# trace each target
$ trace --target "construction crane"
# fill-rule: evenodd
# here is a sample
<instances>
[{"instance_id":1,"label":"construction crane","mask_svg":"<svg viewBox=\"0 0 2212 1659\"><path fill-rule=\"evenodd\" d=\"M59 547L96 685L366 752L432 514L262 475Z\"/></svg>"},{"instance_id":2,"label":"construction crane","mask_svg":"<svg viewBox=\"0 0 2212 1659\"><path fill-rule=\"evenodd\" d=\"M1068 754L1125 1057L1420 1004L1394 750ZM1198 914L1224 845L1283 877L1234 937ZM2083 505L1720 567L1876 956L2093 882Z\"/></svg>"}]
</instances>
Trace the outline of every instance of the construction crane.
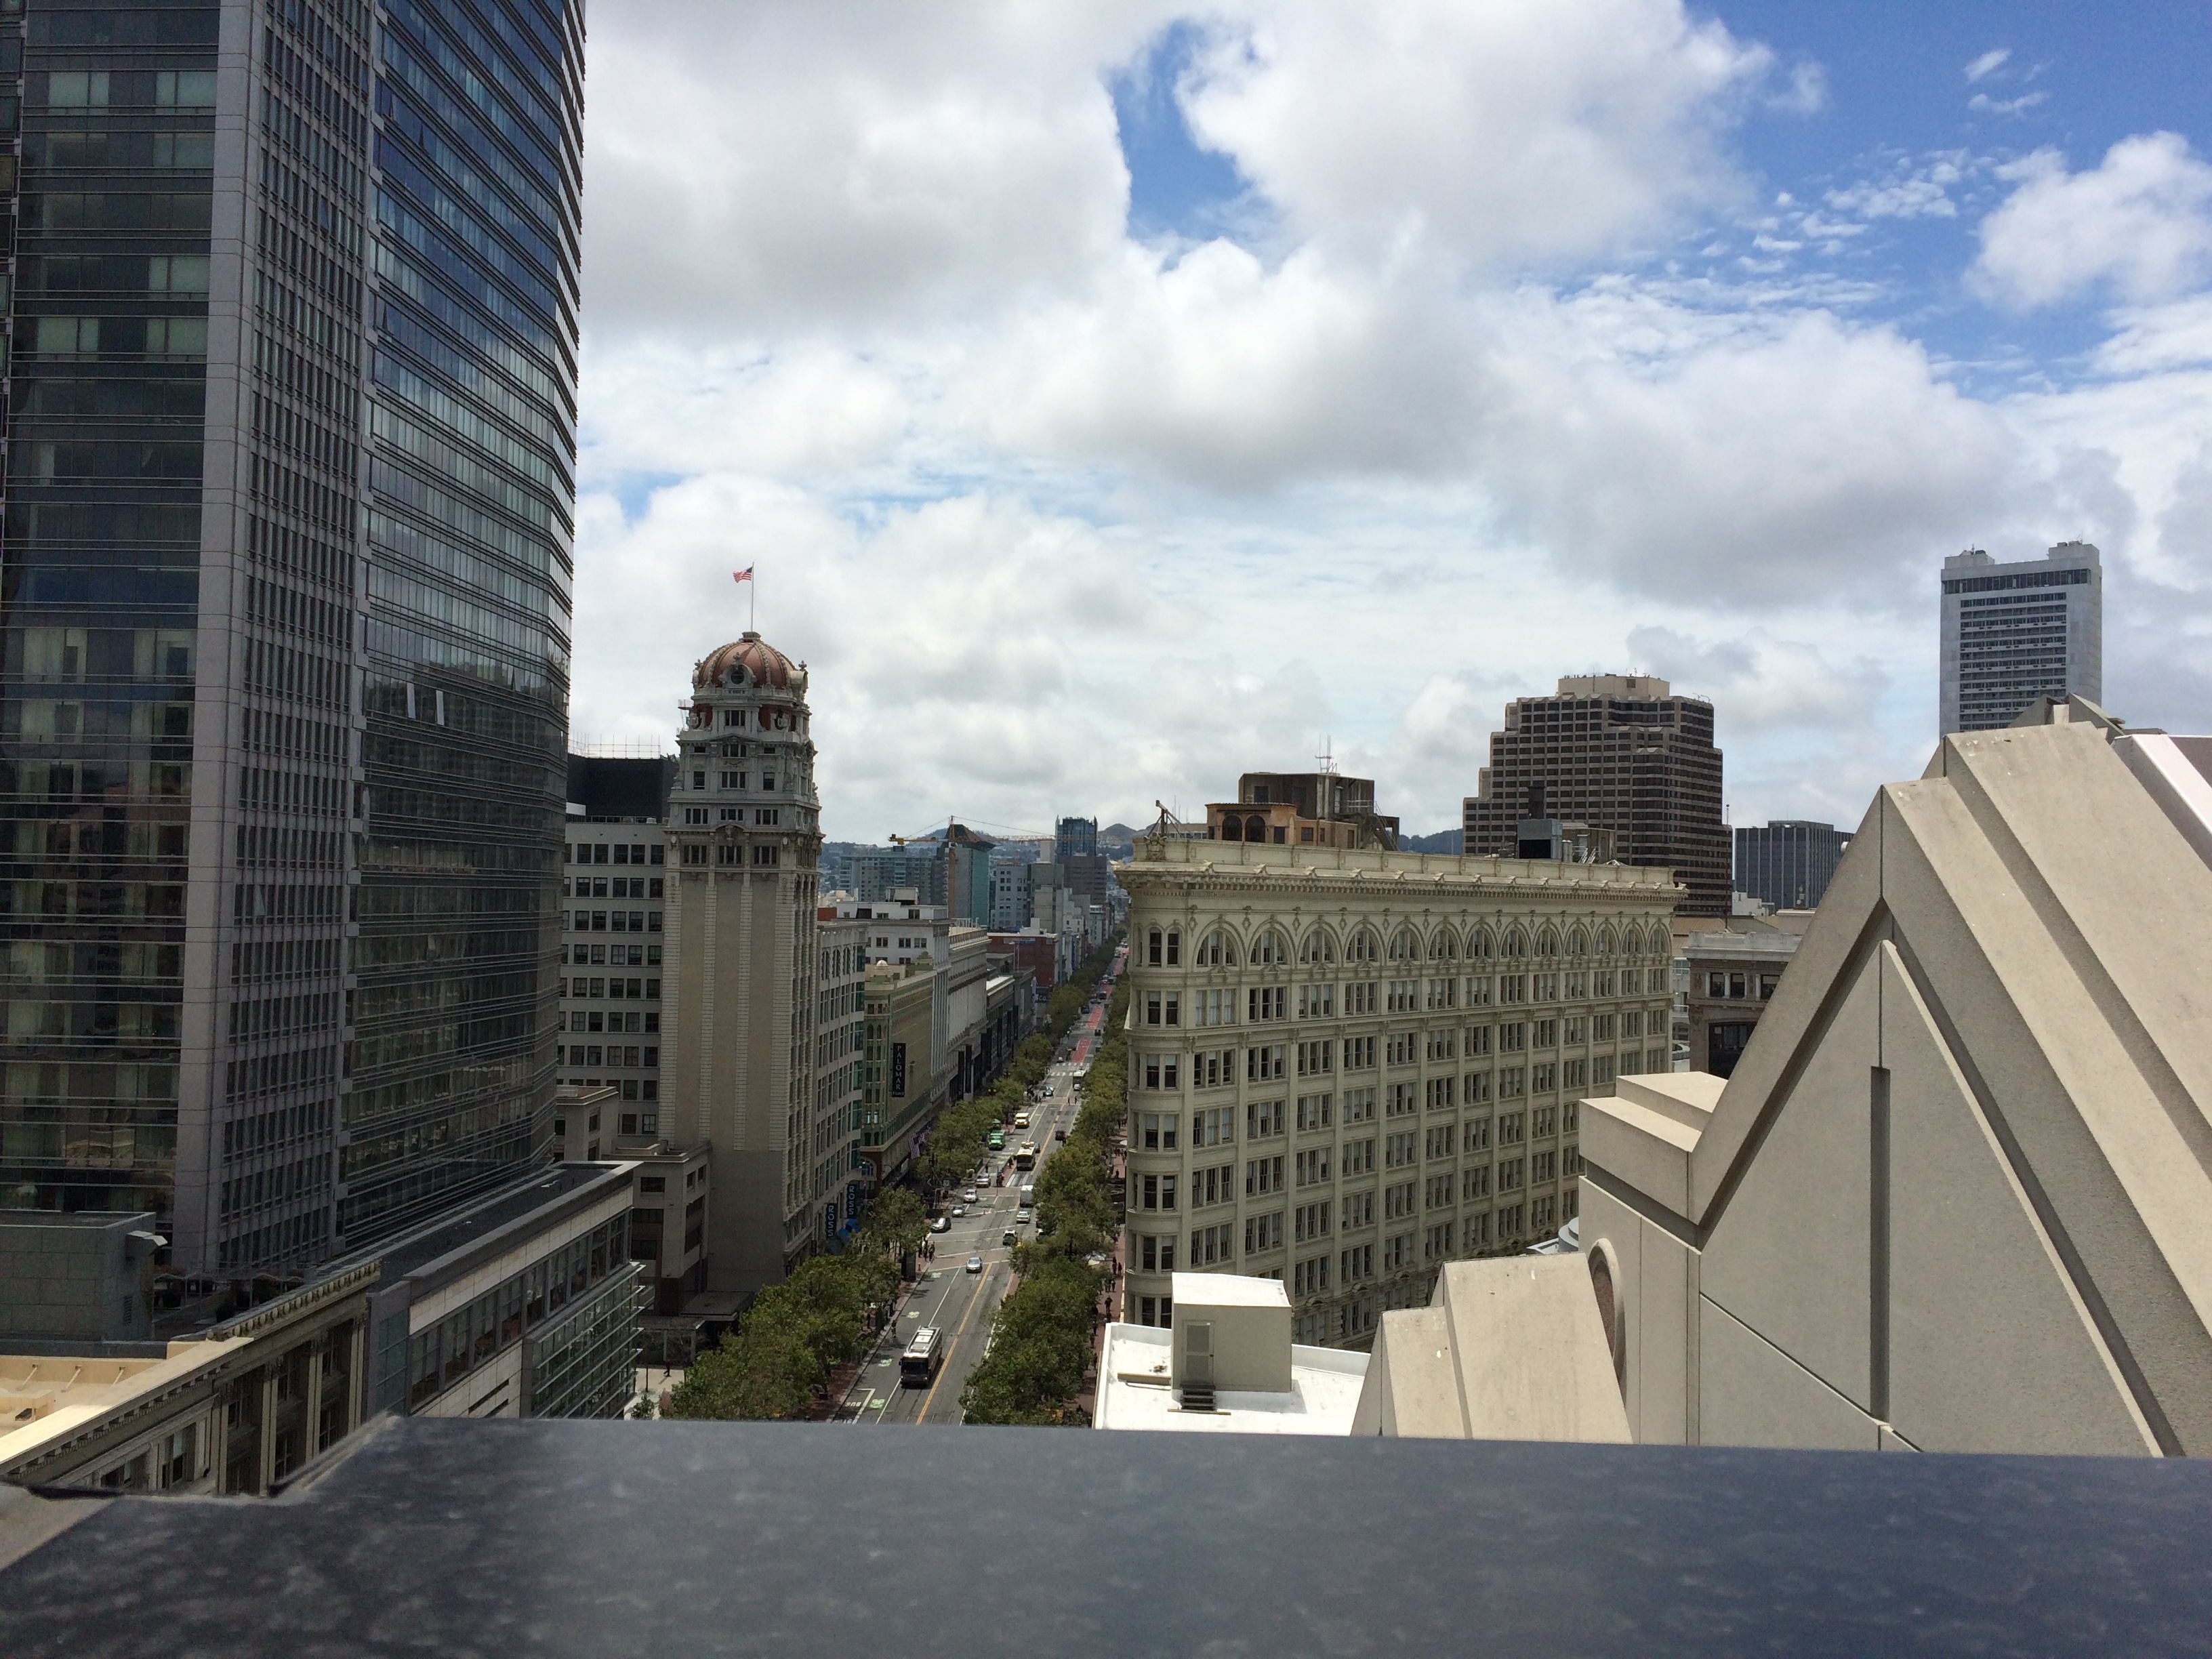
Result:
<instances>
[{"instance_id":1,"label":"construction crane","mask_svg":"<svg viewBox=\"0 0 2212 1659\"><path fill-rule=\"evenodd\" d=\"M949 840L953 830L961 826L957 815L949 815L945 831L933 830L911 836L888 834L885 838L888 843L902 847L918 842L937 842ZM1009 841L1046 842L1054 839L1052 834L1019 830L970 819L969 824L999 831L1002 839Z\"/></svg>"}]
</instances>

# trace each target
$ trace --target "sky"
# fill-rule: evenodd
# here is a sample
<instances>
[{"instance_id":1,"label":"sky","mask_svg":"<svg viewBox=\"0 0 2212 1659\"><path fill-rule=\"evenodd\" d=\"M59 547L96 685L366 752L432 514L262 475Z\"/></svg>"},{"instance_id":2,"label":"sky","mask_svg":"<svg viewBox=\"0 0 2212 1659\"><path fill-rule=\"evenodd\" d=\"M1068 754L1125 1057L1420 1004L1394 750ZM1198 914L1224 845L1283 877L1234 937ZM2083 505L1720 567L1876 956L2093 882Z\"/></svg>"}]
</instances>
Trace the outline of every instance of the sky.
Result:
<instances>
[{"instance_id":1,"label":"sky","mask_svg":"<svg viewBox=\"0 0 2212 1659\"><path fill-rule=\"evenodd\" d=\"M1456 826L1506 702L1587 672L1650 672L1714 703L1730 820L1860 820L1880 783L1918 775L1935 741L1939 565L1968 545L2010 560L2080 538L2104 553L2106 704L2135 724L2212 732L2212 3L1680 6L1668 0L961 3L626 0L592 9L586 89L585 313L571 733L576 745L669 744L694 661L748 625L737 568L755 567L758 631L809 669L825 835L871 842L945 821L1035 832L1066 813L1139 823L1231 794L1239 771L1304 769L1326 751L1415 833Z\"/></svg>"}]
</instances>

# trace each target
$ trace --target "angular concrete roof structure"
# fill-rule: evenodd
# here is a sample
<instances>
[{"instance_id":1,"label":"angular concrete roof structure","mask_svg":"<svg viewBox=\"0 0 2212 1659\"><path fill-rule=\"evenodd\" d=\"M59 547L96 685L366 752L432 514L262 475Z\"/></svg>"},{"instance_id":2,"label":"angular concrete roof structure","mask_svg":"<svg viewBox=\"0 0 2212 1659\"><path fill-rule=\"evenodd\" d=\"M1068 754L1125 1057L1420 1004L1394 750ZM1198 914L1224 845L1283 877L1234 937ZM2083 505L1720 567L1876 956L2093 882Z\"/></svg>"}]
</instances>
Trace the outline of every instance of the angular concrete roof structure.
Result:
<instances>
[{"instance_id":1,"label":"angular concrete roof structure","mask_svg":"<svg viewBox=\"0 0 2212 1659\"><path fill-rule=\"evenodd\" d=\"M1350 1432L1391 1437L1622 1443L1631 1438L1607 1356L1607 1337L1586 1258L1572 1255L1521 1255L1446 1263L1427 1308L1384 1314Z\"/></svg>"},{"instance_id":2,"label":"angular concrete roof structure","mask_svg":"<svg viewBox=\"0 0 2212 1659\"><path fill-rule=\"evenodd\" d=\"M1639 1442L2003 1451L2212 1454L2212 741L2129 732L2076 699L2022 716L2047 722L1947 738L1923 778L1881 791L1729 1081L1684 1073L1623 1079L1617 1097L1584 1103L1582 1239L1591 1276L1611 1292L1607 1335L1630 1427Z\"/></svg>"}]
</instances>

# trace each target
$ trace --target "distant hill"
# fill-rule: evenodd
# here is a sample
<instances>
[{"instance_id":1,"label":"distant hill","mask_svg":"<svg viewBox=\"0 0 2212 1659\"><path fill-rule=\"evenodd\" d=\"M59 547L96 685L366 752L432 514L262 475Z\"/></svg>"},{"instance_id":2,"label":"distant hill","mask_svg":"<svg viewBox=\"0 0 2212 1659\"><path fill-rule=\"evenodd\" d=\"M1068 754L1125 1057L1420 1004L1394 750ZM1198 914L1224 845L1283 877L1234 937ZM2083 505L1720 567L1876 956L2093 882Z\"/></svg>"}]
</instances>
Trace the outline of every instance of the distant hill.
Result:
<instances>
[{"instance_id":1,"label":"distant hill","mask_svg":"<svg viewBox=\"0 0 2212 1659\"><path fill-rule=\"evenodd\" d=\"M1132 842L1139 832L1125 823L1116 823L1102 828L1097 833L1101 841Z\"/></svg>"},{"instance_id":2,"label":"distant hill","mask_svg":"<svg viewBox=\"0 0 2212 1659\"><path fill-rule=\"evenodd\" d=\"M1463 830L1454 829L1439 831L1427 836L1400 836L1400 850L1460 855L1463 848Z\"/></svg>"}]
</instances>

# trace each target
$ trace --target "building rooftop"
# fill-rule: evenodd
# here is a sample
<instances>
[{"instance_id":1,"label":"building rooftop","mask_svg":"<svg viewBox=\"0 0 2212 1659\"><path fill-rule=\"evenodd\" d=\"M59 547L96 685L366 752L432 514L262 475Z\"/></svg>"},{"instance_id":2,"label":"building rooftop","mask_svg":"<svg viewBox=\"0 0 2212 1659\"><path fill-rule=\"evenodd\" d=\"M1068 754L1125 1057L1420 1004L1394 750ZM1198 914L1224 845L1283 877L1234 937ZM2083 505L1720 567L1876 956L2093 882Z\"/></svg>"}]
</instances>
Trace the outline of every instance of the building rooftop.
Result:
<instances>
[{"instance_id":1,"label":"building rooftop","mask_svg":"<svg viewBox=\"0 0 2212 1659\"><path fill-rule=\"evenodd\" d=\"M333 1266L328 1273L332 1275L362 1261L381 1261L386 1283L405 1277L484 1241L558 1200L611 1178L627 1180L629 1164L605 1160L598 1163L565 1163L551 1165L493 1194L465 1210Z\"/></svg>"},{"instance_id":2,"label":"building rooftop","mask_svg":"<svg viewBox=\"0 0 2212 1659\"><path fill-rule=\"evenodd\" d=\"M1603 889L1650 888L1662 894L1676 887L1673 871L1665 867L1614 864L1583 865L1495 856L1392 852L1375 849L1162 839L1148 835L1139 838L1132 860L1115 867L1120 873L1159 865L1185 866L1228 878L1312 876L1376 884L1378 888L1402 887L1411 893L1449 884L1524 886L1532 893L1574 887Z\"/></svg>"},{"instance_id":3,"label":"building rooftop","mask_svg":"<svg viewBox=\"0 0 2212 1659\"><path fill-rule=\"evenodd\" d=\"M1299 1345L1291 1347L1292 1386L1287 1392L1232 1389L1217 1390L1213 1412L1184 1411L1170 1385L1170 1330L1117 1322L1107 1326L1094 1425L1098 1429L1164 1431L1208 1433L1343 1436L1350 1433L1368 1364L1368 1354Z\"/></svg>"},{"instance_id":4,"label":"building rooftop","mask_svg":"<svg viewBox=\"0 0 2212 1659\"><path fill-rule=\"evenodd\" d=\"M2202 1541L2212 1526L2212 1466L2193 1461L1925 1456L1482 1442L1206 1440L1024 1430L861 1434L832 1425L412 1420L374 1424L274 1503L9 1497L0 1507L0 1562L61 1507L70 1527L0 1570L0 1651L79 1658L210 1652L244 1658L365 1654L411 1644L450 1651L1048 1655L1145 1650L1386 1655L1487 1651L1602 1655L2179 1652L2200 1649L2212 1614Z\"/></svg>"},{"instance_id":5,"label":"building rooftop","mask_svg":"<svg viewBox=\"0 0 2212 1659\"><path fill-rule=\"evenodd\" d=\"M694 685L698 691L720 688L738 689L748 685L788 689L795 680L803 691L806 678L786 655L766 642L757 632L747 632L738 641L720 647L695 665Z\"/></svg>"}]
</instances>

